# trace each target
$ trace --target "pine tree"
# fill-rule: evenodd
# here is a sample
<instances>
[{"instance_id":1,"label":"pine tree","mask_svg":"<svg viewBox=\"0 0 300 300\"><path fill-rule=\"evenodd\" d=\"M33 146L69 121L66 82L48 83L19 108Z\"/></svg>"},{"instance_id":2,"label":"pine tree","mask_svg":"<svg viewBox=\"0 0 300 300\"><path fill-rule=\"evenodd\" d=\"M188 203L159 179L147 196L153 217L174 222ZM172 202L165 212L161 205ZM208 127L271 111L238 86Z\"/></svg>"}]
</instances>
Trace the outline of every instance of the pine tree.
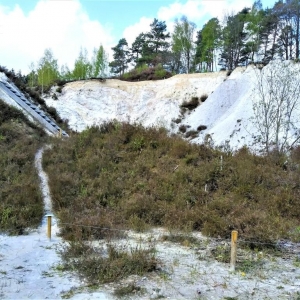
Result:
<instances>
[{"instance_id":1,"label":"pine tree","mask_svg":"<svg viewBox=\"0 0 300 300\"><path fill-rule=\"evenodd\" d=\"M136 38L134 42L133 42L130 50L133 58L133 60L137 65L139 64L139 60L141 57L143 52L143 48L146 41L146 37L144 33L140 33Z\"/></svg>"},{"instance_id":2,"label":"pine tree","mask_svg":"<svg viewBox=\"0 0 300 300\"><path fill-rule=\"evenodd\" d=\"M123 75L125 71L128 67L128 63L131 61L129 47L128 49L128 44L125 38L123 38L119 40L118 44L114 47L112 49L114 52L113 56L114 60L115 61L110 62L109 65L111 68L111 72L115 74L119 74L119 76Z\"/></svg>"},{"instance_id":3,"label":"pine tree","mask_svg":"<svg viewBox=\"0 0 300 300\"><path fill-rule=\"evenodd\" d=\"M226 18L226 25L222 31L222 39L223 47L221 55L221 59L220 63L224 66L222 67L232 70L238 66L238 65L243 64L248 60L249 56L249 52L245 46L245 43L247 35L245 29L245 25L247 20L247 16L249 12L249 8L244 8L242 11L235 15L228 15Z\"/></svg>"}]
</instances>

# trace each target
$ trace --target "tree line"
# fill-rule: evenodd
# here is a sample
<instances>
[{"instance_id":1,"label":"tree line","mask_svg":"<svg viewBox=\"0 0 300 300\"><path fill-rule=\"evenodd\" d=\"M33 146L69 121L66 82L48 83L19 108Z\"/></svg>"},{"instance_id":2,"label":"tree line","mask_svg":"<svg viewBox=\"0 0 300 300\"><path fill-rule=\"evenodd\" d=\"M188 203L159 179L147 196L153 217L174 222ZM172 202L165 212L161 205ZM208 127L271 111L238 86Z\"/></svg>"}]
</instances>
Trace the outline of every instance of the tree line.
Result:
<instances>
[{"instance_id":1,"label":"tree line","mask_svg":"<svg viewBox=\"0 0 300 300\"><path fill-rule=\"evenodd\" d=\"M172 34L168 33L166 22L155 19L150 25L150 32L143 32L138 35L130 47L125 38L120 39L117 45L113 49L113 59L109 64L112 73L122 75L130 67L137 67L144 64L150 67L160 64L168 71L176 73L205 72L220 69L232 70L238 66L254 63L261 63L265 65L275 58L288 59L299 59L299 49L300 5L299 0L281 0L276 2L272 8L263 9L261 0L256 0L251 7L242 9L239 13L228 13L222 21L217 18L211 19L197 32L195 23L189 21L187 17L183 16L175 21L175 26Z\"/></svg>"},{"instance_id":2,"label":"tree line","mask_svg":"<svg viewBox=\"0 0 300 300\"><path fill-rule=\"evenodd\" d=\"M86 49L82 48L81 49L78 57L75 61L73 69L71 71L66 64L59 67L57 59L55 59L53 53L51 49L46 49L42 58L36 63L31 63L29 67L31 72L27 75L29 86L33 87L36 86L40 86L42 90L49 88L55 81L60 80L80 80L90 78L95 78L104 77L108 63L108 56L101 44L98 49L96 48L93 50L93 54L90 60L88 58L88 53Z\"/></svg>"},{"instance_id":3,"label":"tree line","mask_svg":"<svg viewBox=\"0 0 300 300\"><path fill-rule=\"evenodd\" d=\"M121 38L116 45L112 47L113 55L112 60L108 62L108 55L101 44L98 49L94 49L93 54L89 61L87 49L81 49L71 71L66 64L59 68L57 61L54 57L51 49L46 49L43 57L36 63L31 64L28 79L31 86L50 87L57 79L70 80L76 80L94 77L105 77L108 72L117 76L122 76L128 69L144 67L154 67L159 66L173 74L197 72L210 72L218 70L232 70L239 66L245 66L251 63L261 63L265 65L276 58L280 58L284 60L293 59L299 59L300 0L278 0L272 8L263 9L261 0L256 0L251 7L245 8L239 12L226 14L224 19L212 18L197 31L196 24L192 22L185 16L175 20L173 33L168 32L166 22L155 18L151 24L148 32L141 32L130 46L125 38Z\"/></svg>"}]
</instances>

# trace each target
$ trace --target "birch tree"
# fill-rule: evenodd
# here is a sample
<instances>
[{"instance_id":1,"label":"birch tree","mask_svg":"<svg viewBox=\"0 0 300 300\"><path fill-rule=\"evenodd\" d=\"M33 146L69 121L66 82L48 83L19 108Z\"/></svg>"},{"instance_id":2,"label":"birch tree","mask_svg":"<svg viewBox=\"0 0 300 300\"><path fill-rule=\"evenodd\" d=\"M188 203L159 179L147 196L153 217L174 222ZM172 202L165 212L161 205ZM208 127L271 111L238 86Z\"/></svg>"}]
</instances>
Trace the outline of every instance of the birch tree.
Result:
<instances>
[{"instance_id":1,"label":"birch tree","mask_svg":"<svg viewBox=\"0 0 300 300\"><path fill-rule=\"evenodd\" d=\"M174 53L180 53L181 59L185 68L187 74L188 73L190 72L191 63L193 56L195 48L193 41L194 34L196 27L196 25L188 20L187 17L183 16L180 20L176 20L175 25L174 32L172 36L172 49Z\"/></svg>"},{"instance_id":2,"label":"birch tree","mask_svg":"<svg viewBox=\"0 0 300 300\"><path fill-rule=\"evenodd\" d=\"M275 150L283 154L300 141L300 132L299 128L300 122L300 87L299 83L300 73L300 68L299 64L287 61L283 62L274 61L260 71L256 69L256 87L254 91L256 96L253 101L254 118L253 119L254 125L258 130L261 137L261 142L263 143L266 153Z\"/></svg>"},{"instance_id":3,"label":"birch tree","mask_svg":"<svg viewBox=\"0 0 300 300\"><path fill-rule=\"evenodd\" d=\"M42 93L43 93L45 89L49 88L55 81L55 80L59 78L58 64L56 58L55 60L52 52L49 48L45 50L44 55L40 60L38 64L37 74L38 78L38 83L42 88Z\"/></svg>"},{"instance_id":4,"label":"birch tree","mask_svg":"<svg viewBox=\"0 0 300 300\"><path fill-rule=\"evenodd\" d=\"M105 71L107 67L107 61L108 61L106 52L105 51L103 46L101 44L100 46L97 50L95 47L92 60L92 73L93 77L104 77L105 75Z\"/></svg>"},{"instance_id":5,"label":"birch tree","mask_svg":"<svg viewBox=\"0 0 300 300\"><path fill-rule=\"evenodd\" d=\"M73 71L72 72L72 76L73 78L78 80L82 79L86 79L90 77L92 68L91 64L88 59L88 53L86 49L85 48L81 48L79 55L75 62Z\"/></svg>"}]
</instances>

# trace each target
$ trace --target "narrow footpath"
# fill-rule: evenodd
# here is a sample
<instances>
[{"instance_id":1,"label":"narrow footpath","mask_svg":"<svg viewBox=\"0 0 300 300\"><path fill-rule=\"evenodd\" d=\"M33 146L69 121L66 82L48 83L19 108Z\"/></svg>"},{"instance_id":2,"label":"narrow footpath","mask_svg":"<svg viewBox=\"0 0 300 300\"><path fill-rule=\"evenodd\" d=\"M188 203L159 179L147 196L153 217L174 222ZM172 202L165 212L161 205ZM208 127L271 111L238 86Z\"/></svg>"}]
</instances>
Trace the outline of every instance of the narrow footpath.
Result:
<instances>
[{"instance_id":1,"label":"narrow footpath","mask_svg":"<svg viewBox=\"0 0 300 300\"><path fill-rule=\"evenodd\" d=\"M40 185L44 201L45 211L45 216L40 227L32 231L28 235L14 236L0 235L0 299L61 299L65 296L70 295L70 291L83 285L75 275L60 271L60 259L57 251L63 242L61 238L56 235L58 231L57 223L55 217L52 218L52 237L50 241L47 237L47 225L46 214L52 214L52 207L47 175L42 168L42 158L45 148L50 146L45 146L37 151L35 158L35 165L37 169L40 180ZM109 299L103 293L98 293L97 298L102 300Z\"/></svg>"}]
</instances>

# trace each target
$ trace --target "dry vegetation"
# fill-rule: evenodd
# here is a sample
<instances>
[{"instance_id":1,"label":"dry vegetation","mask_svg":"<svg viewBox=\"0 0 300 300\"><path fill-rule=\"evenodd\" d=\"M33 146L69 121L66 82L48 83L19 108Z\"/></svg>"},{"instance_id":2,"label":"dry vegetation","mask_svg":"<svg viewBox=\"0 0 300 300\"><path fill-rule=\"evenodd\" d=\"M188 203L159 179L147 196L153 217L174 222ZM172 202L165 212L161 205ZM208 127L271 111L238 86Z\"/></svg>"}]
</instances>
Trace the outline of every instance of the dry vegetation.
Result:
<instances>
[{"instance_id":1,"label":"dry vegetation","mask_svg":"<svg viewBox=\"0 0 300 300\"><path fill-rule=\"evenodd\" d=\"M171 77L175 74L173 74L167 71L163 68L161 64L159 64L155 67L148 67L147 65L143 65L139 66L128 72L123 74L124 75L120 76L120 80L130 81L134 82L135 81L156 80L166 79Z\"/></svg>"},{"instance_id":2,"label":"dry vegetation","mask_svg":"<svg viewBox=\"0 0 300 300\"><path fill-rule=\"evenodd\" d=\"M299 195L299 160L296 149L288 165L284 163L286 158L274 155L267 157L260 157L253 155L246 149L242 149L234 155L217 151L204 146L192 145L177 137L169 137L164 129L145 129L140 126L133 126L128 124L110 123L98 128L94 127L70 138L62 143L57 141L44 157L44 166L49 176L54 206L62 225L62 235L69 240L81 240L89 237L104 238L110 231L106 228L144 230L152 226L164 226L170 229L198 230L209 236L219 236L228 238L232 229L237 229L243 239L265 242L273 242L280 238L288 238L299 239L300 202ZM63 223L101 227L97 228L68 225ZM222 154L223 165L219 162Z\"/></svg>"},{"instance_id":3,"label":"dry vegetation","mask_svg":"<svg viewBox=\"0 0 300 300\"><path fill-rule=\"evenodd\" d=\"M145 128L124 123L111 122L98 127L93 127L66 140L52 139L53 147L44 153L43 165L49 176L50 187L54 209L60 221L61 235L70 242L61 252L64 270L75 270L92 285L123 279L132 274L140 275L157 269L160 264L156 257L155 248L141 248L130 245L119 247L110 240L119 236L124 236L124 229L143 231L153 226L164 226L172 232L183 231L200 231L207 236L229 238L232 229L237 229L242 239L255 242L264 242L271 243L283 238L300 241L299 169L300 155L299 148L294 150L289 158L273 154L267 157L255 156L245 148L234 154L230 152L223 153L218 150L201 145L190 144L177 136L169 137L165 129ZM43 214L43 205L37 176L34 166L34 156L37 150L46 139L44 132L29 122L19 111L0 102L0 161L2 170L0 180L0 220L1 230L16 234L22 234L27 228L39 225ZM195 242L184 237L173 235L165 239L185 244ZM92 244L94 239L107 239L96 247ZM132 286L127 291L121 290L117 292L124 293L136 291L136 287ZM228 257L222 252L218 251L217 257ZM219 156L223 157L222 164Z\"/></svg>"},{"instance_id":4,"label":"dry vegetation","mask_svg":"<svg viewBox=\"0 0 300 300\"><path fill-rule=\"evenodd\" d=\"M11 234L23 234L28 227L34 227L40 224L43 213L43 203L39 188L38 179L34 165L34 157L37 150L45 138L44 131L28 121L26 117L17 109L10 107L0 100L0 164L1 168L0 177L0 229Z\"/></svg>"}]
</instances>

